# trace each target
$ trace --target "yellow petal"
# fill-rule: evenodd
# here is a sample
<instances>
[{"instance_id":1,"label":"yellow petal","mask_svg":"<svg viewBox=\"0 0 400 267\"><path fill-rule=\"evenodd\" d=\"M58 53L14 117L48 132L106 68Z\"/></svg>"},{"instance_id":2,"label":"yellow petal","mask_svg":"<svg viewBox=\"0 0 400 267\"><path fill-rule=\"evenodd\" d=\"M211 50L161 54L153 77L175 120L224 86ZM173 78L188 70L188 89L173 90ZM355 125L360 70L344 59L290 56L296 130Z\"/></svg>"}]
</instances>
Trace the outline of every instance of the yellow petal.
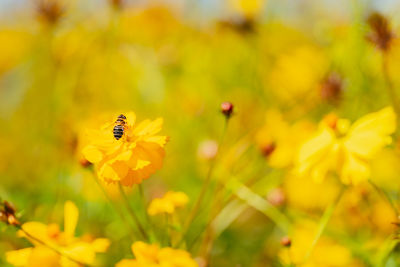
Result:
<instances>
[{"instance_id":1,"label":"yellow petal","mask_svg":"<svg viewBox=\"0 0 400 267\"><path fill-rule=\"evenodd\" d=\"M79 211L75 204L71 201L67 201L64 205L64 228L65 234L69 237L73 237L75 232L76 227L78 220L79 215Z\"/></svg>"},{"instance_id":2,"label":"yellow petal","mask_svg":"<svg viewBox=\"0 0 400 267\"><path fill-rule=\"evenodd\" d=\"M370 168L368 164L367 163L350 152L347 152L345 159L345 162L343 166L341 175L341 179L344 184L352 184L356 185L363 181L367 180L370 175Z\"/></svg>"},{"instance_id":3,"label":"yellow petal","mask_svg":"<svg viewBox=\"0 0 400 267\"><path fill-rule=\"evenodd\" d=\"M126 112L124 115L126 116L127 120L128 127L132 127L130 128L134 127L134 125L136 121L136 114L133 112Z\"/></svg>"},{"instance_id":4,"label":"yellow petal","mask_svg":"<svg viewBox=\"0 0 400 267\"><path fill-rule=\"evenodd\" d=\"M143 264L139 263L137 260L133 260L125 259L120 261L114 266L117 267L143 267Z\"/></svg>"},{"instance_id":5,"label":"yellow petal","mask_svg":"<svg viewBox=\"0 0 400 267\"><path fill-rule=\"evenodd\" d=\"M59 267L60 265L60 257L57 253L50 249L46 247L40 246L36 246L38 247L33 248L32 253L30 254L28 266L31 267L44 267L42 266L51 267Z\"/></svg>"},{"instance_id":6,"label":"yellow petal","mask_svg":"<svg viewBox=\"0 0 400 267\"><path fill-rule=\"evenodd\" d=\"M50 239L48 235L48 226L42 223L38 222L28 222L24 224L23 223L22 227L26 232L34 237L47 242L51 242L54 241ZM30 237L25 235L25 233L19 230L18 234L19 236L27 238L31 242L35 244L37 244L35 240L30 239Z\"/></svg>"},{"instance_id":7,"label":"yellow petal","mask_svg":"<svg viewBox=\"0 0 400 267\"><path fill-rule=\"evenodd\" d=\"M396 115L391 107L387 107L377 112L366 115L355 122L349 131L348 136L345 141L344 144L348 150L364 158L369 158L372 156L388 143L388 137L396 130Z\"/></svg>"},{"instance_id":8,"label":"yellow petal","mask_svg":"<svg viewBox=\"0 0 400 267\"><path fill-rule=\"evenodd\" d=\"M97 238L99 239L95 239L92 244L92 247L95 252L105 252L108 248L110 244L110 243L109 239L103 238Z\"/></svg>"},{"instance_id":9,"label":"yellow petal","mask_svg":"<svg viewBox=\"0 0 400 267\"><path fill-rule=\"evenodd\" d=\"M140 241L136 241L138 242L133 243L131 247L133 253L138 261L154 261L154 263L157 259L157 255L159 250L159 246L154 244L150 245Z\"/></svg>"},{"instance_id":10,"label":"yellow petal","mask_svg":"<svg viewBox=\"0 0 400 267\"><path fill-rule=\"evenodd\" d=\"M87 264L93 264L93 263L95 259L95 253L91 246L91 244L84 242L76 242L62 250L64 254L74 259ZM61 262L63 267L67 267L74 266L75 263L67 258L66 257L62 257Z\"/></svg>"},{"instance_id":11,"label":"yellow petal","mask_svg":"<svg viewBox=\"0 0 400 267\"><path fill-rule=\"evenodd\" d=\"M166 143L167 143L169 138L166 136L151 136L143 138L143 141L155 143L161 146L162 147L164 147Z\"/></svg>"},{"instance_id":12,"label":"yellow petal","mask_svg":"<svg viewBox=\"0 0 400 267\"><path fill-rule=\"evenodd\" d=\"M83 156L90 162L92 163L96 163L102 160L103 158L103 153L96 147L92 145L89 145L85 147L84 148L82 151Z\"/></svg>"},{"instance_id":13,"label":"yellow petal","mask_svg":"<svg viewBox=\"0 0 400 267\"><path fill-rule=\"evenodd\" d=\"M147 166L151 163L150 161L142 160L138 159L140 160L137 160L136 165L132 168L135 170L141 169Z\"/></svg>"},{"instance_id":14,"label":"yellow petal","mask_svg":"<svg viewBox=\"0 0 400 267\"><path fill-rule=\"evenodd\" d=\"M27 248L23 249L11 251L6 252L6 258L7 262L15 266L27 266L28 262L28 260L32 251L32 248Z\"/></svg>"},{"instance_id":15,"label":"yellow petal","mask_svg":"<svg viewBox=\"0 0 400 267\"><path fill-rule=\"evenodd\" d=\"M153 120L155 121L145 120L135 127L134 131L134 135L153 135L161 131L163 123L163 119L161 118L157 118L159 119Z\"/></svg>"},{"instance_id":16,"label":"yellow petal","mask_svg":"<svg viewBox=\"0 0 400 267\"><path fill-rule=\"evenodd\" d=\"M317 135L307 141L301 146L299 150L298 161L298 169L300 172L304 172L315 166L317 164L326 159L331 151L334 140L334 133L328 128L323 128Z\"/></svg>"}]
</instances>

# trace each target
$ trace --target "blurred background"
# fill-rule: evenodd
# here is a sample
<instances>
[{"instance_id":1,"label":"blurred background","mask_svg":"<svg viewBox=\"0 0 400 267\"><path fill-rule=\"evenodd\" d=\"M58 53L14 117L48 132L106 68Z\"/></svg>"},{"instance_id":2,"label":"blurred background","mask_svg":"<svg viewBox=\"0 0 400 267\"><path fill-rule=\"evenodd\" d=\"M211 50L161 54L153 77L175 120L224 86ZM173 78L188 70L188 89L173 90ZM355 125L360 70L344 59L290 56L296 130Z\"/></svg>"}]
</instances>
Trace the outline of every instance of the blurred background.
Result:
<instances>
[{"instance_id":1,"label":"blurred background","mask_svg":"<svg viewBox=\"0 0 400 267\"><path fill-rule=\"evenodd\" d=\"M381 66L381 53L365 39L369 31L366 19L372 12L379 11L389 19L393 31L398 34L400 22L400 2L395 0L320 0L208 0L122 1L0 0L0 197L14 203L23 221L62 222L62 207L66 200L74 200L81 212L77 232L109 237L113 242L103 260L108 267L131 253L126 231L94 183L91 173L80 164L81 135L101 114L129 110L136 112L139 121L164 117L163 134L170 136L164 167L144 183L147 196L151 198L171 189L185 191L193 201L200 190L215 144L222 131L224 119L219 110L220 102L231 101L235 106L235 114L230 123L216 177L234 174L238 179L251 180L252 189L265 199L274 188L284 195L285 204L278 207L290 217L318 218L329 200L329 192L337 190L335 182L320 186L288 178L285 168L268 161L265 144L257 134L267 121L267 129L282 129L283 120L287 125L306 120L314 129L324 115L332 111L352 120L391 103L385 92ZM243 208L223 230L213 249L214 266L281 266L279 238L282 234L264 215L251 208ZM396 217L375 193L367 200L362 197L367 190L359 189L343 209L337 228L344 233L355 233L341 243L349 260L341 264L319 266L377 266L367 253L375 252L393 230L387 223ZM397 151L389 150L374 163L379 185L393 191L400 165ZM0 266L7 266L4 260L4 251L28 246L26 241L16 238L14 230L0 226ZM395 86L400 87L400 47L396 44L390 52L389 71ZM289 142L290 134L283 135L277 130L278 142ZM282 115L268 117L268 110L277 110ZM371 198L377 206L373 209L366 209ZM392 255L392 266L398 266L398 256ZM369 246L353 247L356 242ZM356 219L353 214L364 214Z\"/></svg>"}]
</instances>

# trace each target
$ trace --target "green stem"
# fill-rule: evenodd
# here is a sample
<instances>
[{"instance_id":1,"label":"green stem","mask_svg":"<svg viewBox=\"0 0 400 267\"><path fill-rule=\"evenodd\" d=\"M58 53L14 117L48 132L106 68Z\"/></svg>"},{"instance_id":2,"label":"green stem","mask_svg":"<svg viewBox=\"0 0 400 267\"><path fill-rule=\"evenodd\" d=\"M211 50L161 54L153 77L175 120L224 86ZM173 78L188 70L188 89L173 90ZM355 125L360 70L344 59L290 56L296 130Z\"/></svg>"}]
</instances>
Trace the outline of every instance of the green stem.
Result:
<instances>
[{"instance_id":1,"label":"green stem","mask_svg":"<svg viewBox=\"0 0 400 267\"><path fill-rule=\"evenodd\" d=\"M399 212L397 208L390 197L389 196L382 188L378 187L375 183L370 180L369 181L369 182L372 186L383 199L387 201L392 208L395 213L397 218L399 216Z\"/></svg>"},{"instance_id":2,"label":"green stem","mask_svg":"<svg viewBox=\"0 0 400 267\"><path fill-rule=\"evenodd\" d=\"M118 184L120 193L123 198L125 206L135 223L141 234L145 239L149 240L149 238L141 223L139 219L136 215L129 202L129 200L126 194L122 184L119 182Z\"/></svg>"},{"instance_id":3,"label":"green stem","mask_svg":"<svg viewBox=\"0 0 400 267\"><path fill-rule=\"evenodd\" d=\"M305 256L304 261L305 262L307 262L311 255L315 247L323 233L331 217L341 198L344 192L344 187L342 187L341 190L335 200L325 211L323 215L320 220L317 232L310 247Z\"/></svg>"},{"instance_id":4,"label":"green stem","mask_svg":"<svg viewBox=\"0 0 400 267\"><path fill-rule=\"evenodd\" d=\"M169 220L169 215L167 212L165 215L165 221L166 227L165 225L166 230L166 234L167 244L169 246L171 246L171 240Z\"/></svg>"},{"instance_id":5,"label":"green stem","mask_svg":"<svg viewBox=\"0 0 400 267\"><path fill-rule=\"evenodd\" d=\"M140 198L145 211L145 218L150 226L151 224L151 222L148 214L147 211L146 206L147 208L147 204L144 194L144 192L142 184L139 184L138 186L139 190Z\"/></svg>"},{"instance_id":6,"label":"green stem","mask_svg":"<svg viewBox=\"0 0 400 267\"><path fill-rule=\"evenodd\" d=\"M230 119L226 117L223 130L220 138L218 144L218 150L215 156L212 160L204 182L201 190L196 202L187 219L184 225L184 228L181 240L177 243L177 247L179 247L182 243L186 237L187 234L190 226L196 217L203 201L210 184L214 168L221 150L222 145L226 134L229 120Z\"/></svg>"},{"instance_id":7,"label":"green stem","mask_svg":"<svg viewBox=\"0 0 400 267\"><path fill-rule=\"evenodd\" d=\"M120 206L116 205L99 181L95 172L93 172L93 177L96 183L110 204L120 217L122 221L126 224L127 227L131 229L131 234L133 239L136 240L138 235L138 234L135 229L128 221L123 212L119 207Z\"/></svg>"},{"instance_id":8,"label":"green stem","mask_svg":"<svg viewBox=\"0 0 400 267\"><path fill-rule=\"evenodd\" d=\"M400 107L399 100L396 93L394 86L390 78L388 67L388 63L387 60L388 60L386 52L383 52L382 57L382 70L384 78L384 80L386 84L386 88L389 96L392 102L392 104L397 116L397 120L399 121L400 117Z\"/></svg>"}]
</instances>

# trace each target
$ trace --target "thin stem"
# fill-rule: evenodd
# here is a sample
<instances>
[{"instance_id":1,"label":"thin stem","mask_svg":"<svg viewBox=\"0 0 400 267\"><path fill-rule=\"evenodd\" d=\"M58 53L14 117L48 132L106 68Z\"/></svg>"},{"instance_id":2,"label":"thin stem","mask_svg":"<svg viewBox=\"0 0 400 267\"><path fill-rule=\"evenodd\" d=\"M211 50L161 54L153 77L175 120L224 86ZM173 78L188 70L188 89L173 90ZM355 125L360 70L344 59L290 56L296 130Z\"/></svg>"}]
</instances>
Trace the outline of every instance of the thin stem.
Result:
<instances>
[{"instance_id":1,"label":"thin stem","mask_svg":"<svg viewBox=\"0 0 400 267\"><path fill-rule=\"evenodd\" d=\"M127 225L127 227L131 229L132 238L135 240L138 235L138 234L135 229L128 221L125 216L122 210L120 210L119 206L115 204L104 188L99 181L95 172L93 172L93 177L96 183L101 190L104 196L105 196L109 203L114 209L120 217L123 222Z\"/></svg>"},{"instance_id":2,"label":"thin stem","mask_svg":"<svg viewBox=\"0 0 400 267\"><path fill-rule=\"evenodd\" d=\"M140 221L136 215L129 202L129 200L124 190L123 186L119 181L119 190L123 198L124 202L125 205L129 213L133 219L141 234L144 238L148 240L149 238L144 229Z\"/></svg>"},{"instance_id":3,"label":"thin stem","mask_svg":"<svg viewBox=\"0 0 400 267\"><path fill-rule=\"evenodd\" d=\"M143 188L142 184L139 184L138 186L140 197L144 210L146 222L148 225L150 229L149 230L149 235L150 241L155 241L156 238L155 235L152 222L147 212L147 202L145 197Z\"/></svg>"},{"instance_id":4,"label":"thin stem","mask_svg":"<svg viewBox=\"0 0 400 267\"><path fill-rule=\"evenodd\" d=\"M184 228L181 240L177 243L177 248L181 245L185 238L188 232L190 226L196 217L203 201L211 180L214 168L221 150L222 144L226 134L229 120L230 119L226 117L222 133L220 139L218 143L218 148L217 152L215 156L212 160L204 182L201 190L196 202L187 219L184 225Z\"/></svg>"},{"instance_id":5,"label":"thin stem","mask_svg":"<svg viewBox=\"0 0 400 267\"><path fill-rule=\"evenodd\" d=\"M93 266L86 263L81 262L64 253L55 247L45 242L29 233L20 225L13 225L25 234L26 236L40 244L50 249L59 255L68 259L80 265L87 266Z\"/></svg>"},{"instance_id":6,"label":"thin stem","mask_svg":"<svg viewBox=\"0 0 400 267\"><path fill-rule=\"evenodd\" d=\"M169 215L167 212L165 215L166 233L167 245L170 246L171 246L171 240L169 220Z\"/></svg>"},{"instance_id":7,"label":"thin stem","mask_svg":"<svg viewBox=\"0 0 400 267\"><path fill-rule=\"evenodd\" d=\"M151 222L148 214L146 210L147 204L144 194L144 192L142 184L139 184L138 186L139 190L140 198L145 211L145 218L149 224L150 226L151 224Z\"/></svg>"},{"instance_id":8,"label":"thin stem","mask_svg":"<svg viewBox=\"0 0 400 267\"><path fill-rule=\"evenodd\" d=\"M383 199L387 201L392 208L395 213L397 218L399 216L399 212L397 208L387 193L383 189L378 186L373 182L370 179L369 182L372 186Z\"/></svg>"},{"instance_id":9,"label":"thin stem","mask_svg":"<svg viewBox=\"0 0 400 267\"><path fill-rule=\"evenodd\" d=\"M305 256L304 261L305 262L307 262L311 255L315 247L323 233L334 211L342 196L344 192L344 187L342 187L341 190L335 200L325 211L323 215L320 220L317 232L310 247Z\"/></svg>"},{"instance_id":10,"label":"thin stem","mask_svg":"<svg viewBox=\"0 0 400 267\"><path fill-rule=\"evenodd\" d=\"M386 52L383 52L382 57L382 70L384 78L384 80L386 84L386 88L389 96L391 100L398 119L399 119L400 113L400 107L399 100L396 93L394 86L390 78L388 67L388 61L387 63L388 58Z\"/></svg>"}]
</instances>

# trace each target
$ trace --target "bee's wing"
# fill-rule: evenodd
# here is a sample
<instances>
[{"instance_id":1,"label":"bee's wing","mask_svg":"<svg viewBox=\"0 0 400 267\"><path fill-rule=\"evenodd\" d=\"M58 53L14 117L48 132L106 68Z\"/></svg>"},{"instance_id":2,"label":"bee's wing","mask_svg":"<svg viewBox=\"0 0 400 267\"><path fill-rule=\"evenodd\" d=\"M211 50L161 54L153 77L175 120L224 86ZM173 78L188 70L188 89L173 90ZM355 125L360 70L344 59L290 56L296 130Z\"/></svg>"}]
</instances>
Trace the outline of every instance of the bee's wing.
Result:
<instances>
[{"instance_id":1,"label":"bee's wing","mask_svg":"<svg viewBox=\"0 0 400 267\"><path fill-rule=\"evenodd\" d=\"M100 128L103 130L108 130L112 131L113 127L114 129L115 123L116 122L112 122L110 123L106 123Z\"/></svg>"}]
</instances>

